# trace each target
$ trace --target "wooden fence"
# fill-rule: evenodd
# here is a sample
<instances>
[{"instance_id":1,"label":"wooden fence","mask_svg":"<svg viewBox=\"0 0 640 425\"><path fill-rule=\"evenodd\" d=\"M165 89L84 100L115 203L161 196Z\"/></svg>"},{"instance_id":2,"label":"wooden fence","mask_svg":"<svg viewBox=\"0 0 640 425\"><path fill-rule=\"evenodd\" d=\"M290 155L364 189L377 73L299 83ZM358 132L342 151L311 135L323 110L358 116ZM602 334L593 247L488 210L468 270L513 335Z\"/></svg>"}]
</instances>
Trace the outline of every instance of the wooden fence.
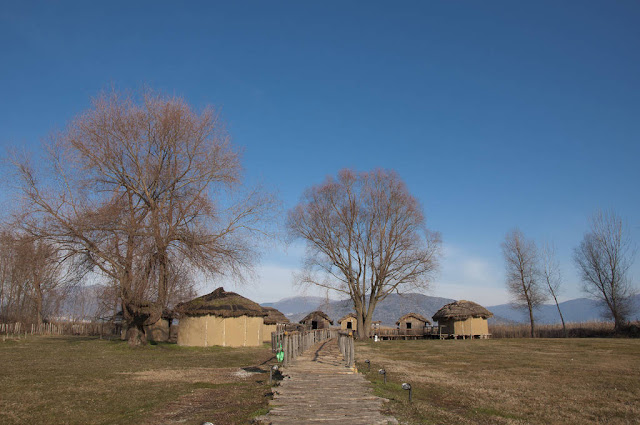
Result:
<instances>
[{"instance_id":1,"label":"wooden fence","mask_svg":"<svg viewBox=\"0 0 640 425\"><path fill-rule=\"evenodd\" d=\"M275 352L282 350L284 355L283 362L283 366L288 366L292 360L296 358L307 349L317 343L326 340L338 337L338 329L318 329L313 330L273 332L271 341L272 343L272 351Z\"/></svg>"},{"instance_id":2,"label":"wooden fence","mask_svg":"<svg viewBox=\"0 0 640 425\"><path fill-rule=\"evenodd\" d=\"M355 363L354 337L352 332L344 331L339 331L338 336L338 346L343 357L346 362L347 367L353 367Z\"/></svg>"},{"instance_id":3,"label":"wooden fence","mask_svg":"<svg viewBox=\"0 0 640 425\"><path fill-rule=\"evenodd\" d=\"M439 330L438 326L427 326L417 329L404 329L382 328L375 329L371 333L371 338L375 335L382 339L412 339L431 338L435 338L439 336Z\"/></svg>"},{"instance_id":4,"label":"wooden fence","mask_svg":"<svg viewBox=\"0 0 640 425\"><path fill-rule=\"evenodd\" d=\"M15 337L31 335L69 335L92 336L119 335L122 326L113 323L105 322L54 322L38 324L26 324L18 322L16 323L0 323L0 335L6 337Z\"/></svg>"}]
</instances>

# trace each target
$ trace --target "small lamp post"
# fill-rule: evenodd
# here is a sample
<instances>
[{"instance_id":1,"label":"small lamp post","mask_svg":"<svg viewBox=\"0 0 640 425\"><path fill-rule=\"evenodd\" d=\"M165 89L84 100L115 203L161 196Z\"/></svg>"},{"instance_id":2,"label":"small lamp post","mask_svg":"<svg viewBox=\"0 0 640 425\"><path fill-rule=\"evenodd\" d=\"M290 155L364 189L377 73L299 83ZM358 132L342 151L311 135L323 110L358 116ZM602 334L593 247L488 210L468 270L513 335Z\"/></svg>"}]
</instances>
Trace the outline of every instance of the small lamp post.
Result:
<instances>
[{"instance_id":1,"label":"small lamp post","mask_svg":"<svg viewBox=\"0 0 640 425\"><path fill-rule=\"evenodd\" d=\"M408 390L409 392L409 402L412 402L412 388L411 384L407 383L403 383L402 385L402 389L404 390Z\"/></svg>"},{"instance_id":2,"label":"small lamp post","mask_svg":"<svg viewBox=\"0 0 640 425\"><path fill-rule=\"evenodd\" d=\"M384 381L385 386L386 384L386 370L383 368L378 371L379 374L383 375Z\"/></svg>"},{"instance_id":3,"label":"small lamp post","mask_svg":"<svg viewBox=\"0 0 640 425\"><path fill-rule=\"evenodd\" d=\"M278 371L278 364L271 366L269 374L269 384L272 385L272 382L273 372Z\"/></svg>"},{"instance_id":4,"label":"small lamp post","mask_svg":"<svg viewBox=\"0 0 640 425\"><path fill-rule=\"evenodd\" d=\"M370 361L371 360L367 359L363 362L365 362L366 365L367 363L367 370L370 371Z\"/></svg>"}]
</instances>

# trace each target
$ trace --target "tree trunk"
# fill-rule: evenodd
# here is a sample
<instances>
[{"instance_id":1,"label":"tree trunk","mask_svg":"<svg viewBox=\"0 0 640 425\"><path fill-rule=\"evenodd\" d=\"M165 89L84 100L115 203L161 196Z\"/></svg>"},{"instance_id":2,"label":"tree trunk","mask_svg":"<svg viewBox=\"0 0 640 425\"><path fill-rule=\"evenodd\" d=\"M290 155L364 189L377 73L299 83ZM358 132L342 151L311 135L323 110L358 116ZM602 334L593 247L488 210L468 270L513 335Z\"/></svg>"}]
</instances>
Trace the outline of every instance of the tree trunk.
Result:
<instances>
[{"instance_id":1,"label":"tree trunk","mask_svg":"<svg viewBox=\"0 0 640 425\"><path fill-rule=\"evenodd\" d=\"M356 307L357 329L357 333L358 339L364 339L368 338L368 334L365 326L366 320L365 316L364 318L364 313L362 305L360 305Z\"/></svg>"},{"instance_id":2,"label":"tree trunk","mask_svg":"<svg viewBox=\"0 0 640 425\"><path fill-rule=\"evenodd\" d=\"M557 299L554 294L553 296L556 303L557 308L561 319L563 330L564 337L567 338L568 336L564 319L559 306Z\"/></svg>"},{"instance_id":3,"label":"tree trunk","mask_svg":"<svg viewBox=\"0 0 640 425\"><path fill-rule=\"evenodd\" d=\"M127 333L127 339L129 347L134 347L143 346L147 344L147 339L144 330L144 326L140 323L135 324L131 324L128 328Z\"/></svg>"},{"instance_id":4,"label":"tree trunk","mask_svg":"<svg viewBox=\"0 0 640 425\"><path fill-rule=\"evenodd\" d=\"M530 334L531 338L535 338L534 327L533 307L532 306L530 303L528 306L529 310L530 324Z\"/></svg>"}]
</instances>

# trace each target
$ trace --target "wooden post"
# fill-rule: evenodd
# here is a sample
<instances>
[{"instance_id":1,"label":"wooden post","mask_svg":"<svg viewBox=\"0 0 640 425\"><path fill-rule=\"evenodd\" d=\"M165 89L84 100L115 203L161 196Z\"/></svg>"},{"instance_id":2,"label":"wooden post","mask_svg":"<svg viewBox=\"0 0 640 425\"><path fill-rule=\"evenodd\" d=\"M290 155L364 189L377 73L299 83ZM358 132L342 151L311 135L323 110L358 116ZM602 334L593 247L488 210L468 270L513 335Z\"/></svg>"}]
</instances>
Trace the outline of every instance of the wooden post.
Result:
<instances>
[{"instance_id":1,"label":"wooden post","mask_svg":"<svg viewBox=\"0 0 640 425\"><path fill-rule=\"evenodd\" d=\"M350 341L350 351L349 358L350 360L348 365L349 367L353 367L355 363L355 347L354 338L352 334L349 339Z\"/></svg>"}]
</instances>

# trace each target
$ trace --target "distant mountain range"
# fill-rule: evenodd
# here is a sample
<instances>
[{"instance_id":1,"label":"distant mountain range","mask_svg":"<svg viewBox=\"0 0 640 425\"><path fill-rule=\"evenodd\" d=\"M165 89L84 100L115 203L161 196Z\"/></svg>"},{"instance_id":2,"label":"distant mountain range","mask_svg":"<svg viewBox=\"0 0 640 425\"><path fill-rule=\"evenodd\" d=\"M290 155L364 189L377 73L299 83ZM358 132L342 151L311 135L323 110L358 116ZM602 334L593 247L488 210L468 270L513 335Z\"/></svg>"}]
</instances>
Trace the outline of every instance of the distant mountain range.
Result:
<instances>
[{"instance_id":1,"label":"distant mountain range","mask_svg":"<svg viewBox=\"0 0 640 425\"><path fill-rule=\"evenodd\" d=\"M579 298L559 303L565 322L583 322L603 319L603 308L599 302L585 298ZM510 321L523 323L529 321L527 310L519 309L510 304L504 304L488 307L487 308L495 315L506 319ZM556 304L545 304L534 311L534 319L540 324L546 324L561 323ZM634 320L640 320L640 294L633 297L633 301L634 307L629 319Z\"/></svg>"},{"instance_id":2,"label":"distant mountain range","mask_svg":"<svg viewBox=\"0 0 640 425\"><path fill-rule=\"evenodd\" d=\"M373 320L380 320L385 326L394 326L397 319L406 313L413 312L420 314L430 319L442 306L456 300L446 298L434 297L416 293L403 294L405 295L392 294L379 303L375 311ZM261 305L276 308L284 314L293 322L297 322L310 312L316 310L323 310L337 325L337 320L353 310L351 300L330 300L320 297L307 297L301 296L288 298L272 303L265 303ZM582 322L596 320L602 320L602 310L598 302L584 297L560 303L560 308L566 322ZM528 313L509 304L502 304L486 307L494 314L489 323L528 323ZM535 311L534 316L538 324L547 324L560 323L560 318L555 304L545 304ZM630 319L635 320L640 320L640 295L636 295L634 299L635 307Z\"/></svg>"}]
</instances>

